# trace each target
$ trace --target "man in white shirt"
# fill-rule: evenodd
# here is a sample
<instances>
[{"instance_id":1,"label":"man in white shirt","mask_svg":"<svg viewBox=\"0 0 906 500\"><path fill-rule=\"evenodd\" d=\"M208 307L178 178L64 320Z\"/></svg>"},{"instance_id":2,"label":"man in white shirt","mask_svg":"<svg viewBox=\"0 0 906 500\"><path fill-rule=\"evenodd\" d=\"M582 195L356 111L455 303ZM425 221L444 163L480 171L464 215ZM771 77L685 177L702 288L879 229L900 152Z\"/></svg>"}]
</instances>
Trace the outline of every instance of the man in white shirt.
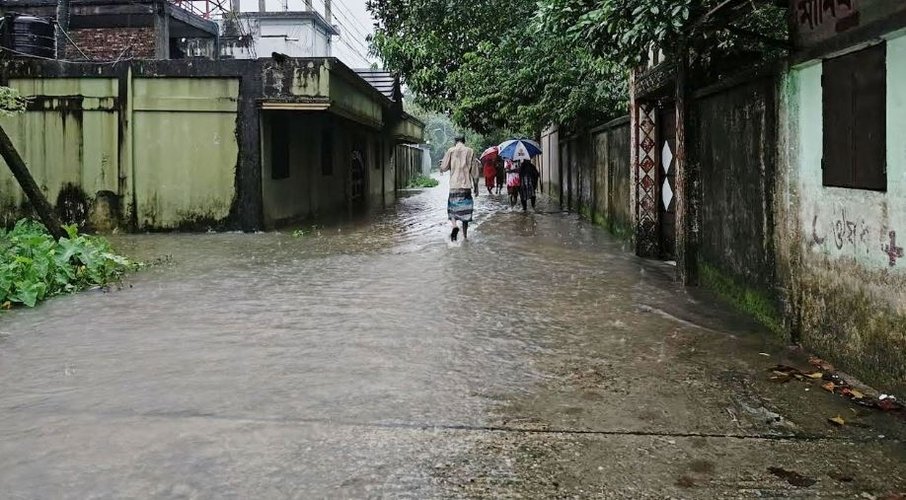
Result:
<instances>
[{"instance_id":1,"label":"man in white shirt","mask_svg":"<svg viewBox=\"0 0 906 500\"><path fill-rule=\"evenodd\" d=\"M458 221L462 222L463 237L467 240L468 225L472 220L474 202L472 193L474 188L477 197L477 186L474 181L479 175L479 162L474 150L465 145L465 138L462 134L455 137L455 145L446 152L440 166L440 173L451 171L450 186L450 192L448 200L448 217L452 225L451 241L456 241L459 232Z\"/></svg>"}]
</instances>

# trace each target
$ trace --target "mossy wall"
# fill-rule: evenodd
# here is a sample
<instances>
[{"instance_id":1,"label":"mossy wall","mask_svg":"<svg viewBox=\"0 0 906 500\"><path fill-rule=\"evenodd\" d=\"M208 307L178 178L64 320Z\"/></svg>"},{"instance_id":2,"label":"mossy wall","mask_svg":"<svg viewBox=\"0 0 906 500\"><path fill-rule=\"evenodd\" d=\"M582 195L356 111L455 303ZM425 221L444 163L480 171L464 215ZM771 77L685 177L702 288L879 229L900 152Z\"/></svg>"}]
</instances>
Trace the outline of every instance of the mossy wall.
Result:
<instances>
[{"instance_id":1,"label":"mossy wall","mask_svg":"<svg viewBox=\"0 0 906 500\"><path fill-rule=\"evenodd\" d=\"M777 180L777 263L779 283L788 298L787 316L793 336L807 348L881 389L896 392L906 390L906 261L902 253L903 244L896 236L906 234L906 152L901 145L906 123L906 89L901 83L906 73L906 36L892 35L887 38L886 152L887 182L884 191L823 186L822 161L824 152L823 133L822 60L808 61L791 69L780 81L780 126L779 149L782 158Z\"/></svg>"},{"instance_id":2,"label":"mossy wall","mask_svg":"<svg viewBox=\"0 0 906 500\"><path fill-rule=\"evenodd\" d=\"M542 180L547 195L560 203L563 208L571 210L592 221L605 227L618 238L627 239L631 237L630 172L630 131L628 118L622 118L596 128L582 131L566 137L555 129L546 130L541 141L545 151L543 157L546 173L542 172Z\"/></svg>"}]
</instances>

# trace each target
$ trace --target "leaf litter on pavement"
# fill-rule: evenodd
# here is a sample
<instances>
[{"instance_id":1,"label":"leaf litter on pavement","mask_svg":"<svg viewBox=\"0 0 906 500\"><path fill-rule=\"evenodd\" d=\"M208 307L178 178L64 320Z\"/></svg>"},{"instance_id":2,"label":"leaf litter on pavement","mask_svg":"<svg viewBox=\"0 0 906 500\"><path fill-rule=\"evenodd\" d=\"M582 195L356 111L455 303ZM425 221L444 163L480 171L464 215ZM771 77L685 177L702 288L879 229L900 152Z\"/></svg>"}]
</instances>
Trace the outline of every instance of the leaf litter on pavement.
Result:
<instances>
[{"instance_id":1,"label":"leaf litter on pavement","mask_svg":"<svg viewBox=\"0 0 906 500\"><path fill-rule=\"evenodd\" d=\"M897 401L895 397L885 394L879 394L875 397L869 397L862 391L854 387L841 376L830 363L815 356L810 356L809 360L812 370L802 370L793 366L779 364L769 369L771 374L769 379L780 384L784 384L794 380L806 383L820 383L821 388L833 394L839 395L851 402L860 406L898 415L906 418L906 407ZM847 422L840 416L827 418L829 422L840 427L846 424L861 426Z\"/></svg>"}]
</instances>

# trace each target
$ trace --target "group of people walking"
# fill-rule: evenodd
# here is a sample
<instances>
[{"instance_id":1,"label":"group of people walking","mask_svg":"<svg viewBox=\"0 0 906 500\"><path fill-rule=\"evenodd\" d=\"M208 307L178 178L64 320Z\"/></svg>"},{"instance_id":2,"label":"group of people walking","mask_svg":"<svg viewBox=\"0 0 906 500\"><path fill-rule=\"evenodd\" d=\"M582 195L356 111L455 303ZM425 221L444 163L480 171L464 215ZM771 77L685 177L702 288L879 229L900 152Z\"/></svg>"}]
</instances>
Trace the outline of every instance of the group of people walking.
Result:
<instances>
[{"instance_id":1,"label":"group of people walking","mask_svg":"<svg viewBox=\"0 0 906 500\"><path fill-rule=\"evenodd\" d=\"M473 190L476 197L479 193L479 177L484 176L485 186L489 195L501 194L505 184L511 208L521 200L523 211L527 211L529 200L534 210L536 203L536 191L540 175L536 166L528 159L514 160L496 155L488 155L479 160L474 150L466 146L464 135L455 137L455 145L446 152L440 166L440 173L451 171L450 190L448 201L448 217L452 226L450 238L456 242L460 229L459 224L461 221L463 238L467 240L468 226L471 221L474 208ZM479 163L482 168L479 172Z\"/></svg>"},{"instance_id":2,"label":"group of people walking","mask_svg":"<svg viewBox=\"0 0 906 500\"><path fill-rule=\"evenodd\" d=\"M501 194L505 183L511 207L515 206L520 200L524 211L527 211L529 199L533 208L535 208L536 200L536 191L539 175L537 167L529 160L514 160L497 157L487 157L482 160L485 185L489 195L494 193L496 188L496 194Z\"/></svg>"}]
</instances>

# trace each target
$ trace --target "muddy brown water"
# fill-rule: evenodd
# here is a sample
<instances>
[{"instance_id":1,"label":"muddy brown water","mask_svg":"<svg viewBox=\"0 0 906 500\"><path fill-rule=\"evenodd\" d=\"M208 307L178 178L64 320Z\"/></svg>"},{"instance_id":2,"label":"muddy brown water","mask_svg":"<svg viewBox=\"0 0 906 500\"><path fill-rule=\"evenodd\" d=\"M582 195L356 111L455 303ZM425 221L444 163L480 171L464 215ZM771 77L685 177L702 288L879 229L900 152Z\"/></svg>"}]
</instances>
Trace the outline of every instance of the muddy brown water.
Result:
<instances>
[{"instance_id":1,"label":"muddy brown water","mask_svg":"<svg viewBox=\"0 0 906 500\"><path fill-rule=\"evenodd\" d=\"M814 488L845 494L902 485L902 455L895 451L898 429L876 415L859 416L871 425L851 430L828 429L824 414L849 411L845 404L806 386L766 384L763 369L790 356L781 342L705 293L685 290L672 281L672 266L635 258L622 241L545 201L527 214L507 208L504 197L480 197L469 242L449 243L444 186L403 196L398 202L359 221L306 229L300 238L287 231L255 234L135 235L112 237L117 247L134 258L157 263L108 292L95 291L54 299L34 310L21 309L0 316L0 488L5 498L223 498L573 496L619 497L720 495L788 491L767 469L782 466L817 476L823 473L797 463L803 454L821 454L821 467L857 478L843 486L824 476ZM782 414L791 427L761 420L744 409L763 407ZM626 478L647 469L647 489ZM866 465L841 470L854 455Z\"/></svg>"}]
</instances>

